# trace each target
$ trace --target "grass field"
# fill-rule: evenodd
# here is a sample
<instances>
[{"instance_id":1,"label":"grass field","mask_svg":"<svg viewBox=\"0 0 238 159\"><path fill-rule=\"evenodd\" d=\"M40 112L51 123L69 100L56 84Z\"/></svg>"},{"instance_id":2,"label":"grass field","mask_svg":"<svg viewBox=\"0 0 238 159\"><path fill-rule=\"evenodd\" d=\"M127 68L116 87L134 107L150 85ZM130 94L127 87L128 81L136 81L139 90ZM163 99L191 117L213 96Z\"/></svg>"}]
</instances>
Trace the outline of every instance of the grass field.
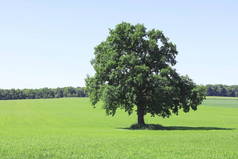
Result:
<instances>
[{"instance_id":1,"label":"grass field","mask_svg":"<svg viewBox=\"0 0 238 159\"><path fill-rule=\"evenodd\" d=\"M95 110L90 105L88 98L41 99L31 100L18 100L0 101L0 159L90 159L173 159L238 159L238 98L230 98L208 97L206 101L199 107L198 111L192 112L185 114L181 112L179 116L173 116L168 119L146 117L146 122L152 124L161 124L170 130L132 130L126 129L137 120L135 115L129 116L121 110L115 117L107 117L100 104Z\"/></svg>"}]
</instances>

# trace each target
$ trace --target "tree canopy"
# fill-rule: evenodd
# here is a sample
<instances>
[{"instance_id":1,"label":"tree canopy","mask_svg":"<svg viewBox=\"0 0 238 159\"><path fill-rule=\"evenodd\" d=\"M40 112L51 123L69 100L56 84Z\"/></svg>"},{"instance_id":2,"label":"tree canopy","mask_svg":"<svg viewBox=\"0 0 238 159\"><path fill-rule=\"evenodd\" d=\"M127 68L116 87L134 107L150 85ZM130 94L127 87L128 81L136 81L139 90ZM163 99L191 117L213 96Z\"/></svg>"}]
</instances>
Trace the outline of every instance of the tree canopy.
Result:
<instances>
[{"instance_id":1,"label":"tree canopy","mask_svg":"<svg viewBox=\"0 0 238 159\"><path fill-rule=\"evenodd\" d=\"M139 24L133 25L129 23L123 22L117 25L114 29L110 29L108 37L96 47L94 53L95 57L91 62L92 65L95 71L95 75L90 77L88 76L86 80L86 89L93 105L95 105L99 100L103 101L105 110L108 115L114 115L117 109L121 108L130 114L136 109L138 117L138 125L142 126L145 125L144 116L149 113L153 116L157 115L163 117L168 117L173 113L178 114L180 108L185 112L189 112L190 109L196 110L198 105L201 103L205 96L205 88L197 85L187 76L180 76L173 67L176 63L175 59L178 52L175 45L164 35L162 31L155 29L148 30L143 24Z\"/></svg>"}]
</instances>

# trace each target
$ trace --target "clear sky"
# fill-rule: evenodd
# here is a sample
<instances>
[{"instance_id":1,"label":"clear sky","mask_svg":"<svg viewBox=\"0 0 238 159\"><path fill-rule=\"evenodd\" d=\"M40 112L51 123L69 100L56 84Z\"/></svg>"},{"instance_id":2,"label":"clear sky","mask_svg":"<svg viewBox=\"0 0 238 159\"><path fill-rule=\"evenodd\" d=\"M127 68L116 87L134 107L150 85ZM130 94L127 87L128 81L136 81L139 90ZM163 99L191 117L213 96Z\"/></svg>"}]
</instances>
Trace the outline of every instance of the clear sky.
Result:
<instances>
[{"instance_id":1,"label":"clear sky","mask_svg":"<svg viewBox=\"0 0 238 159\"><path fill-rule=\"evenodd\" d=\"M154 28L162 30L178 47L179 54L177 58L178 63L176 67L181 74L188 74L197 84L238 84L238 1L234 0L225 0L221 1L217 0L184 1L144 0L122 0L118 1L104 0L99 1L61 0L5 0L7 1L0 0L0 88L32 88L51 87L76 86L84 86L84 80L87 74L92 75L94 72L89 62L93 57L93 50L95 46L105 39L108 34L108 29L123 21L129 22L133 24L142 23L149 29Z\"/></svg>"}]
</instances>

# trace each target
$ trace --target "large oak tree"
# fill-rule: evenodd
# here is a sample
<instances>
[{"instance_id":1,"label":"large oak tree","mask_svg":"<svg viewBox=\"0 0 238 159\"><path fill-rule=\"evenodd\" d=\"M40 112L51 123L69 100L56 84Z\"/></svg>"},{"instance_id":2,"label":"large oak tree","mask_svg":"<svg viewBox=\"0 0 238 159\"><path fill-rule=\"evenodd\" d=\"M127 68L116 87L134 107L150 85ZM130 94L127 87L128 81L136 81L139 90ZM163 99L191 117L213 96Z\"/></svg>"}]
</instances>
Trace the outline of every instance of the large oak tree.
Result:
<instances>
[{"instance_id":1,"label":"large oak tree","mask_svg":"<svg viewBox=\"0 0 238 159\"><path fill-rule=\"evenodd\" d=\"M169 117L172 113L177 114L180 108L185 112L189 112L190 109L196 110L198 105L201 103L205 96L205 91L204 87L198 86L187 76L180 76L173 67L176 63L175 59L178 52L175 45L164 35L162 31L154 29L148 31L145 26L141 24L133 25L129 23L123 22L117 25L114 29L110 29L108 37L95 48L95 58L91 61L92 65L95 70L95 75L91 77L87 77L86 82L87 91L93 105L95 105L99 100L103 101L105 110L108 115L114 115L117 109L121 108L130 114L136 109L138 117L138 126L145 126L144 117L148 112L153 116L157 115L164 117Z\"/></svg>"}]
</instances>

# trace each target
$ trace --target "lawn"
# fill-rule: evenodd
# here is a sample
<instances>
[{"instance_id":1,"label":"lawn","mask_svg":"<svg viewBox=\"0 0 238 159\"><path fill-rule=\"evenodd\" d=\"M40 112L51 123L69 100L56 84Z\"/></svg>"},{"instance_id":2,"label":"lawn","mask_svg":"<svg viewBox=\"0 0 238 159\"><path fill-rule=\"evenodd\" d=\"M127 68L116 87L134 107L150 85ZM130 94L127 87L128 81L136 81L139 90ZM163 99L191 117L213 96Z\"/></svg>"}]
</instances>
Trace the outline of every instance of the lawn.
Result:
<instances>
[{"instance_id":1,"label":"lawn","mask_svg":"<svg viewBox=\"0 0 238 159\"><path fill-rule=\"evenodd\" d=\"M168 119L146 117L146 122L152 124L161 124L169 129L165 130L132 130L128 129L136 120L135 114L129 116L121 110L113 117L106 116L100 103L96 108L91 107L88 98L37 99L33 100L16 100L0 101L0 159L98 159L180 159L238 159L238 98L208 97L197 111L192 111L186 114L181 112L178 117L175 115Z\"/></svg>"}]
</instances>

